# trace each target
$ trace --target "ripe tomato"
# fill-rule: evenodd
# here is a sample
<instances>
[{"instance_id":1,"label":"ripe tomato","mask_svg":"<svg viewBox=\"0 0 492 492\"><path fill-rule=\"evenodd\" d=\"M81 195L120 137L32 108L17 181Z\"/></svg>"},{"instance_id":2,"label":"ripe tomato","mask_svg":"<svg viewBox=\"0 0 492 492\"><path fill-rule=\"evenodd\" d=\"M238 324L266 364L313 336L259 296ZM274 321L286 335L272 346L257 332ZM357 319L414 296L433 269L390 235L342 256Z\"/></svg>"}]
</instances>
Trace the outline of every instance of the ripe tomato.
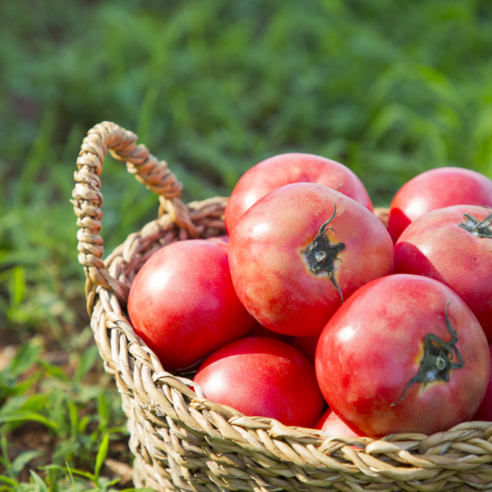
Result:
<instances>
[{"instance_id":1,"label":"ripe tomato","mask_svg":"<svg viewBox=\"0 0 492 492\"><path fill-rule=\"evenodd\" d=\"M362 434L358 434L348 427L331 409L327 409L315 426L314 429L319 429L325 434L331 437L339 437L343 436L350 437L358 437Z\"/></svg>"},{"instance_id":2,"label":"ripe tomato","mask_svg":"<svg viewBox=\"0 0 492 492\"><path fill-rule=\"evenodd\" d=\"M254 337L235 341L221 348L206 359L193 380L198 383L209 400L232 407L249 416L261 416L275 419L286 425L309 427L313 426L322 413L325 403L317 384L314 368L297 350L287 344L270 338Z\"/></svg>"},{"instance_id":3,"label":"ripe tomato","mask_svg":"<svg viewBox=\"0 0 492 492\"><path fill-rule=\"evenodd\" d=\"M492 372L489 379L487 388L485 396L480 406L474 416L472 420L479 421L483 421L492 422ZM489 352L492 360L492 345L489 345Z\"/></svg>"},{"instance_id":4,"label":"ripe tomato","mask_svg":"<svg viewBox=\"0 0 492 492\"><path fill-rule=\"evenodd\" d=\"M459 296L444 284L426 277L400 274L377 279L358 290L338 311L324 329L317 346L316 359L316 372L321 389L329 405L352 430L370 436L381 436L393 433L412 432L430 434L447 429L461 422L470 420L478 408L484 396L490 376L490 355L484 333L472 312Z\"/></svg>"},{"instance_id":5,"label":"ripe tomato","mask_svg":"<svg viewBox=\"0 0 492 492\"><path fill-rule=\"evenodd\" d=\"M422 275L441 281L454 290L471 308L485 332L489 343L492 343L492 214L492 209L470 205L457 205L432 211L420 217L403 232L395 246L395 272Z\"/></svg>"},{"instance_id":6,"label":"ripe tomato","mask_svg":"<svg viewBox=\"0 0 492 492\"><path fill-rule=\"evenodd\" d=\"M237 294L248 311L266 328L280 333L297 336L318 336L328 320L345 300L361 286L369 281L393 272L393 244L385 228L376 216L358 203L336 191L319 184L307 183L296 183L275 190L252 206L240 220L231 236L229 250L231 273Z\"/></svg>"},{"instance_id":7,"label":"ripe tomato","mask_svg":"<svg viewBox=\"0 0 492 492\"><path fill-rule=\"evenodd\" d=\"M406 183L396 194L391 203L388 227L388 231L395 242L408 225L417 218L429 211L454 205L464 204L492 206L492 181L482 174L463 168L444 167L424 172Z\"/></svg>"},{"instance_id":8,"label":"ripe tomato","mask_svg":"<svg viewBox=\"0 0 492 492\"><path fill-rule=\"evenodd\" d=\"M272 157L261 162L250 169L241 177L233 191L225 211L225 221L226 229L229 235L243 214L255 203L261 198L279 187L298 182L308 182L321 184L336 190L358 202L372 212L372 204L370 198L364 186L360 180L349 168L335 161L317 155L298 153L288 153Z\"/></svg>"},{"instance_id":9,"label":"ripe tomato","mask_svg":"<svg viewBox=\"0 0 492 492\"><path fill-rule=\"evenodd\" d=\"M177 370L188 368L221 346L246 334L256 322L247 312L238 299L232 284L228 262L227 249L219 244L205 240L188 240L173 243L164 247L149 258L137 275L130 290L128 305L128 312L136 332L157 355L166 369Z\"/></svg>"}]
</instances>

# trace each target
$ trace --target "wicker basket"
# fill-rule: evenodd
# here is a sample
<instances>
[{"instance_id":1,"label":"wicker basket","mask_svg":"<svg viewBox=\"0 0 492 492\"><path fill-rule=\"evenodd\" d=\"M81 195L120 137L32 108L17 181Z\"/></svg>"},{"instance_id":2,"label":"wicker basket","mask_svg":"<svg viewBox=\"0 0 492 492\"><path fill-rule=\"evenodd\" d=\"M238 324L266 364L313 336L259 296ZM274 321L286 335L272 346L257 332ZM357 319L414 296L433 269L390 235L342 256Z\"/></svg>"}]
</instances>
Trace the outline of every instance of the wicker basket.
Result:
<instances>
[{"instance_id":1,"label":"wicker basket","mask_svg":"<svg viewBox=\"0 0 492 492\"><path fill-rule=\"evenodd\" d=\"M216 198L184 205L180 200L181 186L163 161L159 161L142 145L136 145L136 135L105 121L91 129L83 142L77 163L73 201L78 219L79 260L86 273L87 306L95 339L107 371L113 375L122 398L131 436L130 447L135 456L134 481L136 486L153 488L160 491L178 490L211 492L226 491L337 491L347 492L408 490L426 492L446 490L492 490L492 424L485 422L463 423L447 431L430 436L412 433L391 435L379 440L368 438L327 438L316 430L284 426L273 419L245 416L234 409L208 401L192 381L165 371L153 352L137 337L127 319L125 309L130 285L139 269L149 256L164 245L189 238L208 237L224 234L223 215L227 198ZM127 163L128 171L160 197L159 218L130 236L103 261L103 241L100 236L103 197L100 192L100 175L107 150L117 159Z\"/></svg>"}]
</instances>

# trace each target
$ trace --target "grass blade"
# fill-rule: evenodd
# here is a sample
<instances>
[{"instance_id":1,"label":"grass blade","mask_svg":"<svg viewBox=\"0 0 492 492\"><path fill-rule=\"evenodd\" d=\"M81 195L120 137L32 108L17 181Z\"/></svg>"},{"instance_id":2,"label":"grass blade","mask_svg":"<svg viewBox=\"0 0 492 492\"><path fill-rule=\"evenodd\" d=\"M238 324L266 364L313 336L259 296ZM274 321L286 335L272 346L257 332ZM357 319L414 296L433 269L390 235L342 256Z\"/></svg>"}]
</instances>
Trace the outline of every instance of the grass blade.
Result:
<instances>
[{"instance_id":1,"label":"grass blade","mask_svg":"<svg viewBox=\"0 0 492 492\"><path fill-rule=\"evenodd\" d=\"M30 472L38 489L38 492L49 492L49 491L46 485L36 472L31 470Z\"/></svg>"},{"instance_id":2,"label":"grass blade","mask_svg":"<svg viewBox=\"0 0 492 492\"><path fill-rule=\"evenodd\" d=\"M3 475L0 475L0 482L6 483L14 487L18 486L20 484L15 480L10 478Z\"/></svg>"},{"instance_id":3,"label":"grass blade","mask_svg":"<svg viewBox=\"0 0 492 492\"><path fill-rule=\"evenodd\" d=\"M95 470L94 474L97 482L99 477L100 471L102 467L107 456L109 444L109 436L110 435L106 434L103 439L98 452L96 459Z\"/></svg>"},{"instance_id":4,"label":"grass blade","mask_svg":"<svg viewBox=\"0 0 492 492\"><path fill-rule=\"evenodd\" d=\"M81 358L78 366L74 376L74 381L77 385L82 379L91 369L99 356L98 350L96 345L93 345L84 352Z\"/></svg>"},{"instance_id":5,"label":"grass blade","mask_svg":"<svg viewBox=\"0 0 492 492\"><path fill-rule=\"evenodd\" d=\"M54 431L58 431L58 425L54 421L50 420L42 415L32 412L18 412L8 415L0 415L0 423L23 423L29 421L34 421L45 425Z\"/></svg>"},{"instance_id":6,"label":"grass blade","mask_svg":"<svg viewBox=\"0 0 492 492\"><path fill-rule=\"evenodd\" d=\"M33 343L27 343L22 345L21 345L10 365L10 371L12 375L17 376L21 375L25 372L34 364L35 364L42 349L40 345Z\"/></svg>"},{"instance_id":7,"label":"grass blade","mask_svg":"<svg viewBox=\"0 0 492 492\"><path fill-rule=\"evenodd\" d=\"M15 458L12 464L12 471L14 475L18 475L22 470L27 463L33 459L44 454L40 451L29 451L21 454Z\"/></svg>"}]
</instances>

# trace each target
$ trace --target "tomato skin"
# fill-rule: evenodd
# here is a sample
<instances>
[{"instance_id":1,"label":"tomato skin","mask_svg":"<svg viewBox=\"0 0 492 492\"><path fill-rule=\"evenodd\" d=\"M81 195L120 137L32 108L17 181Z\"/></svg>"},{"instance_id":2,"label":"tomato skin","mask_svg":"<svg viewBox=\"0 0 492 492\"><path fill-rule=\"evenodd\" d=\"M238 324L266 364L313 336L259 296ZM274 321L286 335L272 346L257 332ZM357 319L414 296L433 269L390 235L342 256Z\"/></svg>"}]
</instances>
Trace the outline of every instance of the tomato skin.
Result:
<instances>
[{"instance_id":1,"label":"tomato skin","mask_svg":"<svg viewBox=\"0 0 492 492\"><path fill-rule=\"evenodd\" d=\"M409 181L397 192L390 205L390 212L388 226L388 230L395 243L409 224L422 215L432 210L463 204L492 206L492 180L481 174L467 169L451 167L443 167L424 172Z\"/></svg>"},{"instance_id":2,"label":"tomato skin","mask_svg":"<svg viewBox=\"0 0 492 492\"><path fill-rule=\"evenodd\" d=\"M484 396L490 374L490 357L484 333L472 312L455 292L436 280L420 276L396 274L373 281L359 289L338 311L325 328L318 343L316 355L316 372L321 389L329 405L349 427L358 433L370 436L383 436L391 433L414 432L429 434L445 430L461 422L470 420L478 408ZM409 385L405 395L408 383L419 373L426 335L431 333L450 343L452 336L446 326L445 311L449 300L448 316L451 326L456 330L459 339L456 346L465 362L465 367L450 370L450 382L434 381L419 395L423 385L417 382ZM453 362L459 363L453 350Z\"/></svg>"},{"instance_id":3,"label":"tomato skin","mask_svg":"<svg viewBox=\"0 0 492 492\"><path fill-rule=\"evenodd\" d=\"M231 273L236 291L246 309L264 326L272 331L295 336L317 336L341 304L340 293L327 276L317 276L309 271L302 255L318 234L320 228L332 215L336 203L336 214L325 235L335 244L344 243L346 248L338 253L334 275L345 300L361 286L369 281L393 272L393 244L385 228L376 216L353 200L323 185L308 183L297 183L277 189L254 204L239 221L230 239L229 253Z\"/></svg>"},{"instance_id":4,"label":"tomato skin","mask_svg":"<svg viewBox=\"0 0 492 492\"><path fill-rule=\"evenodd\" d=\"M131 287L128 302L128 312L136 332L157 355L166 369L177 370L188 368L221 346L246 334L256 322L247 312L238 299L233 287L229 269L227 250L224 246L205 240L188 240L173 243L164 247L149 258L138 273Z\"/></svg>"},{"instance_id":5,"label":"tomato skin","mask_svg":"<svg viewBox=\"0 0 492 492\"><path fill-rule=\"evenodd\" d=\"M479 408L475 414L472 420L479 421L483 421L492 422L492 372L488 384L485 396ZM492 360L492 345L489 345L489 352Z\"/></svg>"},{"instance_id":6,"label":"tomato skin","mask_svg":"<svg viewBox=\"0 0 492 492\"><path fill-rule=\"evenodd\" d=\"M229 235L243 214L255 203L261 198L279 187L300 182L306 182L317 183L339 191L343 194L353 199L371 211L373 210L370 198L364 186L358 177L348 168L340 163L317 155L300 153L287 153L268 158L249 169L240 179L232 193L225 211L225 221L226 229Z\"/></svg>"},{"instance_id":7,"label":"tomato skin","mask_svg":"<svg viewBox=\"0 0 492 492\"><path fill-rule=\"evenodd\" d=\"M470 205L458 205L432 211L420 217L403 232L395 246L395 273L406 273L425 276L436 279L452 288L469 306L477 318L485 332L489 343L492 343L492 237L476 237L458 225L467 222L465 212L482 221L492 212L489 208Z\"/></svg>"},{"instance_id":8,"label":"tomato skin","mask_svg":"<svg viewBox=\"0 0 492 492\"><path fill-rule=\"evenodd\" d=\"M318 387L313 366L297 350L285 343L270 338L252 337L235 341L219 349L205 360L194 379L202 389L209 400L232 407L249 416L261 416L275 419L286 425L310 427L318 420L325 406L325 402Z\"/></svg>"},{"instance_id":9,"label":"tomato skin","mask_svg":"<svg viewBox=\"0 0 492 492\"><path fill-rule=\"evenodd\" d=\"M356 433L345 424L331 409L327 409L320 419L314 427L315 429L319 429L325 434L331 437L339 437L343 436L350 437L359 437L361 434Z\"/></svg>"}]
</instances>

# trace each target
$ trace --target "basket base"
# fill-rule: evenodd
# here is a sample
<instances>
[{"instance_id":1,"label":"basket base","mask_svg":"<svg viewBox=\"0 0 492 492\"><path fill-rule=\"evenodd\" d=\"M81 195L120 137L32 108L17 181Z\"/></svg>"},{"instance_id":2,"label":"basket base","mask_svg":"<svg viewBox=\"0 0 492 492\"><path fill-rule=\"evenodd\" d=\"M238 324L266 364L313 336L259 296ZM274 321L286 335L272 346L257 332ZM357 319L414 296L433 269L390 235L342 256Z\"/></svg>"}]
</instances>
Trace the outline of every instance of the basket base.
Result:
<instances>
[{"instance_id":1,"label":"basket base","mask_svg":"<svg viewBox=\"0 0 492 492\"><path fill-rule=\"evenodd\" d=\"M144 488L153 489L159 492L174 492L182 490L174 486L172 482L169 480L161 478L151 465L145 462L140 456L136 456L133 468L133 481L135 488Z\"/></svg>"}]
</instances>

